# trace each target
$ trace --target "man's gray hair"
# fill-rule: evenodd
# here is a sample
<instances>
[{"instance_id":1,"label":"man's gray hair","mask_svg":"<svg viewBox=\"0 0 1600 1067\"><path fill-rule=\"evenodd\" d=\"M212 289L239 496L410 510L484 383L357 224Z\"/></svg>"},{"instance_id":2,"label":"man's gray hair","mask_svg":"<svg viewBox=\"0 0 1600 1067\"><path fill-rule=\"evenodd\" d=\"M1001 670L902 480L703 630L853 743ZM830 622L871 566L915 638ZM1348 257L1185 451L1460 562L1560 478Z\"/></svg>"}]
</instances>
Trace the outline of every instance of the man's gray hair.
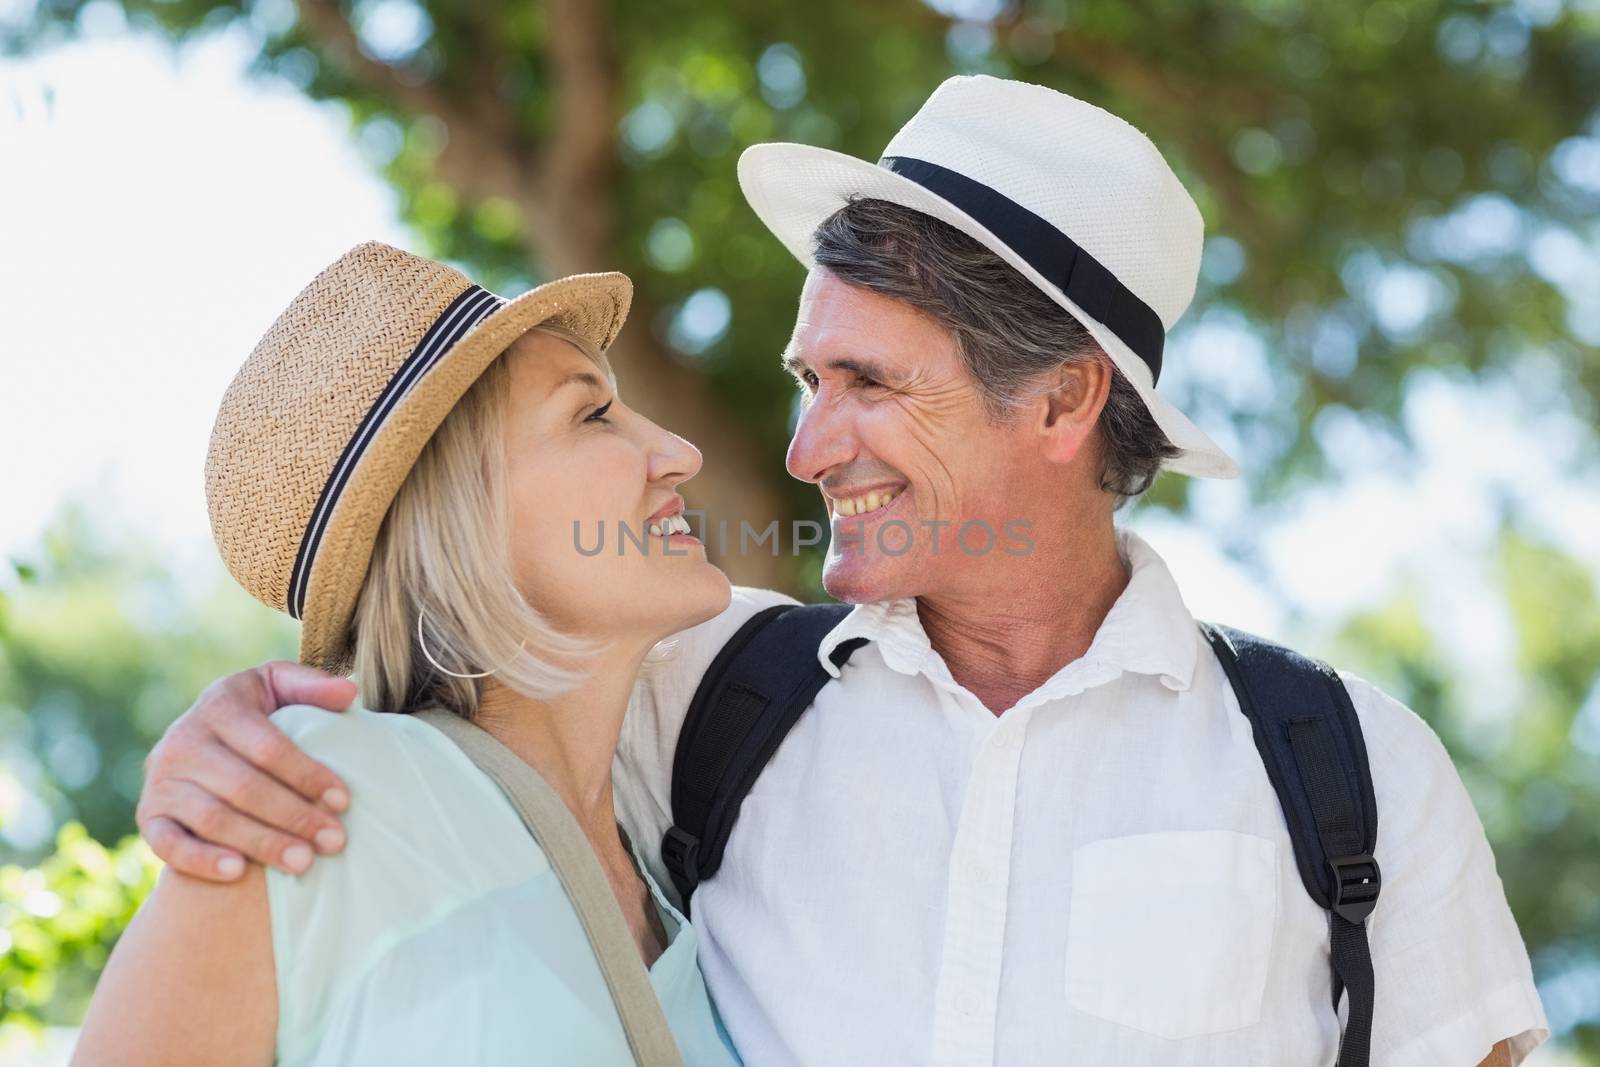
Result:
<instances>
[{"instance_id":1,"label":"man's gray hair","mask_svg":"<svg viewBox=\"0 0 1600 1067\"><path fill-rule=\"evenodd\" d=\"M908 304L933 317L953 333L966 366L979 387L991 420L1003 424L1036 389L1046 374L1068 365L1108 357L1082 324L1004 260L970 236L922 212L883 200L855 198L817 227L815 262L846 283ZM1112 364L1112 385L1098 422L1103 441L1100 486L1117 497L1115 509L1144 493L1154 481L1163 461L1180 453L1154 421L1145 404L1122 372Z\"/></svg>"}]
</instances>

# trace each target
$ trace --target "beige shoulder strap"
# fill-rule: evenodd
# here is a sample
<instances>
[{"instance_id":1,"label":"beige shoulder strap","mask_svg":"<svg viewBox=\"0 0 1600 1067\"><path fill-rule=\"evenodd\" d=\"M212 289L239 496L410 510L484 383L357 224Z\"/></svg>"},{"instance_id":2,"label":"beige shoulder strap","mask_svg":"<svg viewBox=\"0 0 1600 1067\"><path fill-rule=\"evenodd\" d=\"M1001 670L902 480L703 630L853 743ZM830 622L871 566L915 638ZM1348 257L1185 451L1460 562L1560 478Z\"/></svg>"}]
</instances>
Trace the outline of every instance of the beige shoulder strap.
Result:
<instances>
[{"instance_id":1,"label":"beige shoulder strap","mask_svg":"<svg viewBox=\"0 0 1600 1067\"><path fill-rule=\"evenodd\" d=\"M416 717L440 730L463 750L509 797L548 859L577 911L611 993L637 1064L641 1067L683 1067L682 1060L640 954L609 883L589 843L568 808L547 782L492 734L450 712L435 708L416 712Z\"/></svg>"}]
</instances>

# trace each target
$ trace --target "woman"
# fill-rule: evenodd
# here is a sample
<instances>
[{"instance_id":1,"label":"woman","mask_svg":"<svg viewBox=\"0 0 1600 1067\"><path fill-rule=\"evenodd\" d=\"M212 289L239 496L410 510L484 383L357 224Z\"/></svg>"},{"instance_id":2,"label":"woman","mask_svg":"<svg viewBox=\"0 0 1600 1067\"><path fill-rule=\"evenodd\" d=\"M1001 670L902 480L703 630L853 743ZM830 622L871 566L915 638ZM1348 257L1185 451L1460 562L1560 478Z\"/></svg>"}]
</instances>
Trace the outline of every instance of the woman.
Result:
<instances>
[{"instance_id":1,"label":"woman","mask_svg":"<svg viewBox=\"0 0 1600 1067\"><path fill-rule=\"evenodd\" d=\"M74 1064L603 1064L635 1062L586 925L509 796L430 717L442 709L484 730L554 789L594 852L686 1064L736 1063L696 966L695 933L650 880L613 816L611 765L631 687L657 641L726 608L731 586L684 524L676 488L700 468L697 450L623 405L602 354L624 321L632 286L621 274L567 277L505 302L445 266L375 242L356 247L320 274L275 322L227 390L212 437L205 476L213 530L228 569L254 597L301 620L301 661L357 676L361 706L341 715L295 704L272 716L289 737L337 770L359 796L349 848L301 877L255 866L233 884L208 883L165 870L105 968L79 1040Z\"/></svg>"}]
</instances>

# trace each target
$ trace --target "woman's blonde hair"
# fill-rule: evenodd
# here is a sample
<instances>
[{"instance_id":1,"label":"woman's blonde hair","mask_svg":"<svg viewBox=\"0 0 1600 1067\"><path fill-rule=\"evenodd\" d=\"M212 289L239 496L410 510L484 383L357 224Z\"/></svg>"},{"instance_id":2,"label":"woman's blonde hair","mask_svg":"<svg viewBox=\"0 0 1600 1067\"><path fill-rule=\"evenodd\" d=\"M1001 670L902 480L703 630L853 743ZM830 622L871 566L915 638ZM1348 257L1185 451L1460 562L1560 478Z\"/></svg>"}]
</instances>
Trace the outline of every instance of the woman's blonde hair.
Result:
<instances>
[{"instance_id":1,"label":"woman's blonde hair","mask_svg":"<svg viewBox=\"0 0 1600 1067\"><path fill-rule=\"evenodd\" d=\"M484 678L458 678L438 670L418 646L418 615L429 655L451 672L470 674L494 669L493 679L535 700L546 700L576 688L586 676L570 664L600 649L592 643L560 633L520 593L513 577L504 430L510 395L510 375L503 352L457 403L422 450L382 522L352 624L355 675L362 705L372 710L410 712L437 705L471 720L477 714ZM554 335L573 344L611 376L603 354L588 340L559 325L544 324L531 331Z\"/></svg>"}]
</instances>

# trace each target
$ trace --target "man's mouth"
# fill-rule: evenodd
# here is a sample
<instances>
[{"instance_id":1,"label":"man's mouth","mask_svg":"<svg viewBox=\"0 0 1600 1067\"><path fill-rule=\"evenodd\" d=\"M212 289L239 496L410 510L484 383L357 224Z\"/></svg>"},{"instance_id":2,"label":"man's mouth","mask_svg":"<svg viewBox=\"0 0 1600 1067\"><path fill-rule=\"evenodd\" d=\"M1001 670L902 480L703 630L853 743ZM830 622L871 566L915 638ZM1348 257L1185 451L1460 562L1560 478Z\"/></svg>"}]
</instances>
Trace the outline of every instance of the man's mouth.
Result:
<instances>
[{"instance_id":1,"label":"man's mouth","mask_svg":"<svg viewBox=\"0 0 1600 1067\"><path fill-rule=\"evenodd\" d=\"M834 519L864 516L887 509L907 488L902 484L854 490L846 494L837 495L825 494L831 515Z\"/></svg>"}]
</instances>

